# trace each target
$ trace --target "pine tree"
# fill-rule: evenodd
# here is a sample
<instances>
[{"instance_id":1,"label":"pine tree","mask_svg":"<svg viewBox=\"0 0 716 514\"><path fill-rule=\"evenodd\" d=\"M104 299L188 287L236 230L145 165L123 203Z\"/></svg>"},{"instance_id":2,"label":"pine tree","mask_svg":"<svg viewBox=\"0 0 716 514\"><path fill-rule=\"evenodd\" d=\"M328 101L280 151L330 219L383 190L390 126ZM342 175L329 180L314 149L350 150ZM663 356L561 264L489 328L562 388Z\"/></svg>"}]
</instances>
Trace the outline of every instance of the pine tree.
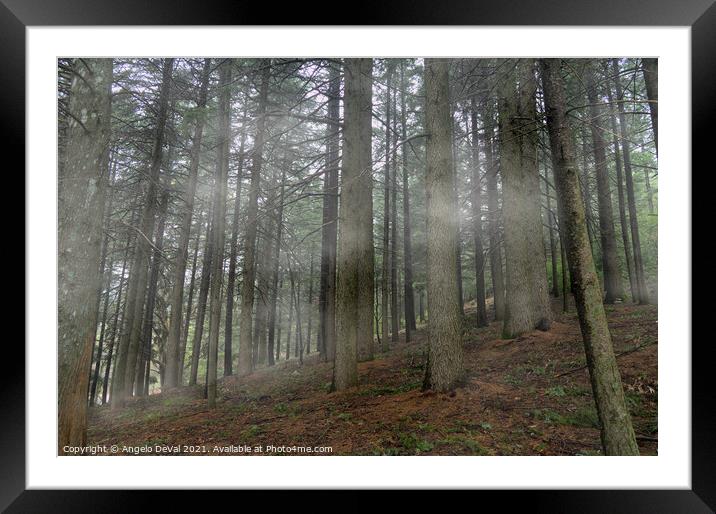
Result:
<instances>
[{"instance_id":1,"label":"pine tree","mask_svg":"<svg viewBox=\"0 0 716 514\"><path fill-rule=\"evenodd\" d=\"M109 165L112 67L112 59L76 59L73 63L73 72L68 113L71 118L68 124L61 183L58 200L58 453L65 454L64 446L82 446L86 443L87 413L87 394L93 342L97 325L97 304L101 288L100 266L104 204L109 174Z\"/></svg>"},{"instance_id":2,"label":"pine tree","mask_svg":"<svg viewBox=\"0 0 716 514\"><path fill-rule=\"evenodd\" d=\"M372 58L345 59L344 142L338 241L336 301L336 350L333 380L333 390L343 390L355 385L358 379L357 360L371 358L373 353L373 324L374 274L372 178L371 144L372 92Z\"/></svg>"},{"instance_id":3,"label":"pine tree","mask_svg":"<svg viewBox=\"0 0 716 514\"><path fill-rule=\"evenodd\" d=\"M581 198L577 167L567 115L560 59L542 59L541 64L547 122L554 165L555 183L558 194L560 217L563 221L566 250L584 345L593 392L601 427L602 444L606 455L638 455L639 452L626 403L602 300L602 294L589 247L584 209Z\"/></svg>"},{"instance_id":4,"label":"pine tree","mask_svg":"<svg viewBox=\"0 0 716 514\"><path fill-rule=\"evenodd\" d=\"M503 183L503 204L506 269L506 309L503 331L503 338L512 338L536 328L543 330L549 329L551 318L551 310L547 288L546 265L542 235L539 176L537 161L536 105L535 101L536 85L532 60L524 59L514 63L515 75L509 73L502 78L500 89L500 158ZM519 80L519 89L515 84Z\"/></svg>"},{"instance_id":5,"label":"pine tree","mask_svg":"<svg viewBox=\"0 0 716 514\"><path fill-rule=\"evenodd\" d=\"M453 200L454 194L452 143L452 121L449 99L448 61L444 59L425 59L425 120L427 135L427 169L425 177L427 221L427 288L429 319L428 326L428 340L429 348L424 387L440 391L447 391L454 388L463 377L462 344L462 317L458 304L453 300L458 296L457 269L456 219Z\"/></svg>"}]
</instances>

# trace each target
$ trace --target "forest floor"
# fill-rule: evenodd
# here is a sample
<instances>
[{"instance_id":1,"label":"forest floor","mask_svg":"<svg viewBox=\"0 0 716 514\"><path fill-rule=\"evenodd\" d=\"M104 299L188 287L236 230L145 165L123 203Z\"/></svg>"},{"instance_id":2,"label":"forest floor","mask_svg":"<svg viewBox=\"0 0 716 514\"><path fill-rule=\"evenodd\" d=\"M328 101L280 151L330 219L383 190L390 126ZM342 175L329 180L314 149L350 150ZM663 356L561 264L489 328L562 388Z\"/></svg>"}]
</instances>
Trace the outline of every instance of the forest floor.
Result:
<instances>
[{"instance_id":1,"label":"forest floor","mask_svg":"<svg viewBox=\"0 0 716 514\"><path fill-rule=\"evenodd\" d=\"M268 446L330 447L332 455L600 455L601 449L598 425L577 318L572 305L572 313L558 314L549 332L532 332L511 340L500 339L500 322L484 328L466 328L464 343L464 363L468 373L464 385L448 395L421 391L428 333L420 325L413 341L395 343L389 352L377 354L373 361L359 363L359 385L345 392L329 393L332 367L313 354L306 357L302 366L297 360L283 361L271 368L259 369L246 378L221 378L216 409L209 411L201 387L185 387L172 392L132 400L126 408L113 412L104 406L91 409L87 445L118 445L120 454L141 451L137 447L149 447L155 455L157 445L168 447L165 451L181 454L246 454L245 446L253 448L252 454L288 454L270 450ZM657 306L607 305L609 323L627 400L642 456L657 454ZM466 310L466 326L475 327L475 308Z\"/></svg>"}]
</instances>

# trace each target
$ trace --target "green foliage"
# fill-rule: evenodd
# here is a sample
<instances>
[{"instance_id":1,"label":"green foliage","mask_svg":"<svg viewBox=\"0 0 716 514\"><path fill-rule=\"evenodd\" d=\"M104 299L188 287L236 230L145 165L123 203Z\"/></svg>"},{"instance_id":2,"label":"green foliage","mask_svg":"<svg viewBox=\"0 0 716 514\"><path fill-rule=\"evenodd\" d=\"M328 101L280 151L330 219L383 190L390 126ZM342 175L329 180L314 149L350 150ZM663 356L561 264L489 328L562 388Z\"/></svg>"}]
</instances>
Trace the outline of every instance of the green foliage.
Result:
<instances>
[{"instance_id":1,"label":"green foliage","mask_svg":"<svg viewBox=\"0 0 716 514\"><path fill-rule=\"evenodd\" d=\"M416 454L427 452L433 449L434 445L428 441L420 439L413 433L399 433L398 436L399 441L402 447L407 450L412 451Z\"/></svg>"},{"instance_id":2,"label":"green foliage","mask_svg":"<svg viewBox=\"0 0 716 514\"><path fill-rule=\"evenodd\" d=\"M253 439L257 436L261 434L263 430L260 426L256 425L251 425L242 432L242 437L249 440Z\"/></svg>"},{"instance_id":3,"label":"green foliage","mask_svg":"<svg viewBox=\"0 0 716 514\"><path fill-rule=\"evenodd\" d=\"M571 413L565 417L565 424L586 428L599 428L600 424L596 410L593 406L578 408L574 413Z\"/></svg>"},{"instance_id":4,"label":"green foliage","mask_svg":"<svg viewBox=\"0 0 716 514\"><path fill-rule=\"evenodd\" d=\"M560 385L558 386L553 386L547 389L546 393L548 396L557 397L563 397L567 395L567 393L564 387Z\"/></svg>"},{"instance_id":5,"label":"green foliage","mask_svg":"<svg viewBox=\"0 0 716 514\"><path fill-rule=\"evenodd\" d=\"M453 446L457 446L462 448L468 450L471 455L489 455L489 451L478 442L466 436L451 435L447 437L439 440L438 439L437 444Z\"/></svg>"},{"instance_id":6,"label":"green foliage","mask_svg":"<svg viewBox=\"0 0 716 514\"><path fill-rule=\"evenodd\" d=\"M565 417L558 413L550 409L534 409L530 411L527 414L536 419L543 421L548 424L568 424Z\"/></svg>"}]
</instances>

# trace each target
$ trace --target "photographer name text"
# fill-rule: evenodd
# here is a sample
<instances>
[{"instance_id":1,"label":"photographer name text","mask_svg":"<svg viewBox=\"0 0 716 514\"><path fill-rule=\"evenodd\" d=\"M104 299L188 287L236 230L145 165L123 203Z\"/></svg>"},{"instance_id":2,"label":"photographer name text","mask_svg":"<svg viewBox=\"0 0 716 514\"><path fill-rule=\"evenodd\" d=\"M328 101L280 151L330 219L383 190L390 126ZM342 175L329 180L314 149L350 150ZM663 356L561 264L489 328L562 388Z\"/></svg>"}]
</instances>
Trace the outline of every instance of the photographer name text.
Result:
<instances>
[{"instance_id":1,"label":"photographer name text","mask_svg":"<svg viewBox=\"0 0 716 514\"><path fill-rule=\"evenodd\" d=\"M248 455L277 454L317 454L328 455L333 452L332 446L275 445L271 444L263 445L249 445L245 444L233 445L208 445L204 444L190 445L166 445L162 444L154 445L116 445L64 446L63 451L69 455L186 455L190 454L217 455Z\"/></svg>"}]
</instances>

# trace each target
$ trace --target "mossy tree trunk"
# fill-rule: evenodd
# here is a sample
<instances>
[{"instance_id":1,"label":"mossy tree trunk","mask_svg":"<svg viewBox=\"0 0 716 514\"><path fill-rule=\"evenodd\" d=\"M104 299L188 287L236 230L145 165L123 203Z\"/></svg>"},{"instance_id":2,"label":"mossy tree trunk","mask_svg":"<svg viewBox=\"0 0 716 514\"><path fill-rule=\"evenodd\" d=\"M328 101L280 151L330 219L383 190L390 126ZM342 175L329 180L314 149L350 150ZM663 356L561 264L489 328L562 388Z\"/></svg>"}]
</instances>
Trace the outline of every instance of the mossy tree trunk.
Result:
<instances>
[{"instance_id":1,"label":"mossy tree trunk","mask_svg":"<svg viewBox=\"0 0 716 514\"><path fill-rule=\"evenodd\" d=\"M581 198L576 159L566 113L566 104L560 59L542 59L541 65L547 123L552 151L556 186L567 256L580 325L585 347L588 370L601 427L601 437L605 455L638 455L639 452L626 403L602 300L602 293L589 245L584 208Z\"/></svg>"}]
</instances>

